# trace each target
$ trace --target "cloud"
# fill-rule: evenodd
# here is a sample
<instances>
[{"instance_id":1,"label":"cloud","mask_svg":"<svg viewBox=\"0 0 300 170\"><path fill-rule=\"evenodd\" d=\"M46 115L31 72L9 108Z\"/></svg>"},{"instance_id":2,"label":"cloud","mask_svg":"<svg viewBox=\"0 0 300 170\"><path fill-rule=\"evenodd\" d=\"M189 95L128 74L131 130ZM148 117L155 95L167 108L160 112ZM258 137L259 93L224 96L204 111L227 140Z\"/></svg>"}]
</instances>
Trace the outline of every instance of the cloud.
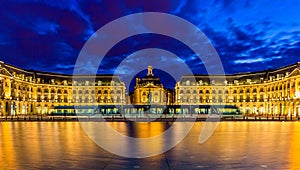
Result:
<instances>
[{"instance_id":1,"label":"cloud","mask_svg":"<svg viewBox=\"0 0 300 170\"><path fill-rule=\"evenodd\" d=\"M281 58L279 55L278 57L274 57L264 58L261 57L255 58L239 59L232 61L236 64L242 64L257 63L263 63L269 61L271 61L275 59L279 59Z\"/></svg>"},{"instance_id":2,"label":"cloud","mask_svg":"<svg viewBox=\"0 0 300 170\"><path fill-rule=\"evenodd\" d=\"M38 33L38 34L43 35L51 33L57 33L58 29L59 29L59 25L53 22L40 19L37 19L39 20L32 25L32 29Z\"/></svg>"},{"instance_id":3,"label":"cloud","mask_svg":"<svg viewBox=\"0 0 300 170\"><path fill-rule=\"evenodd\" d=\"M241 0L241 1L218 0L210 1L192 1L182 0L157 2L153 1L133 1L133 0L113 2L107 0L99 1L80 1L64 0L60 1L44 0L15 0L1 2L0 11L0 54L0 60L25 68L32 68L37 70L58 72L71 73L77 57L83 45L94 32L109 22L126 15L139 12L164 12L176 15L185 19L199 27L210 40L218 52L226 73L231 73L262 70L268 68L276 68L291 64L299 61L300 37L300 4L296 1L279 2ZM172 52L184 60L194 73L207 73L204 64L210 64L211 62L204 63L185 45L170 37L149 34L147 35L133 36L117 44L108 52L106 57L103 61L99 73L112 73L121 61L129 55L140 50L150 48L159 48ZM130 24L118 29L136 29L135 20ZM89 67L95 68L92 62ZM129 68L124 68L124 71L129 71ZM83 67L83 71L89 71ZM146 30L146 26L141 28ZM136 59L136 63L141 62Z\"/></svg>"}]
</instances>

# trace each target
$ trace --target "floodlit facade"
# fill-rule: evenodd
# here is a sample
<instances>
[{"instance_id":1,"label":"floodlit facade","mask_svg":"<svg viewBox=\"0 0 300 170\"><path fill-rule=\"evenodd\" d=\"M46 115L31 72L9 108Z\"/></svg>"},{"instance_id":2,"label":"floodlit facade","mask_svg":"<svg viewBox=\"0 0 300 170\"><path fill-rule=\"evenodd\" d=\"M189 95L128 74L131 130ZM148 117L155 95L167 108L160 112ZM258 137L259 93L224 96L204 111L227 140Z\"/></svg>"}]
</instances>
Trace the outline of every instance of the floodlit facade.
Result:
<instances>
[{"instance_id":1,"label":"floodlit facade","mask_svg":"<svg viewBox=\"0 0 300 170\"><path fill-rule=\"evenodd\" d=\"M243 114L257 114L290 115L295 116L300 115L300 62L275 70L271 70L258 72L223 75L203 75L183 76L180 81L175 84L174 91L165 88L158 77L154 76L152 66L148 66L148 74L142 79L137 78L134 90L129 96L126 96L126 87L119 77L114 75L76 75L76 76L26 70L1 62L0 63L0 115L44 114L48 114L52 113L53 109L58 106L75 106L122 105L128 104L143 105L209 105L213 104L224 105L237 105Z\"/></svg>"},{"instance_id":2,"label":"floodlit facade","mask_svg":"<svg viewBox=\"0 0 300 170\"><path fill-rule=\"evenodd\" d=\"M50 114L55 106L88 105L116 105L125 104L125 94L126 88L124 83L120 81L119 77L112 75L81 75L75 76L62 74L58 74L25 70L2 62L0 62L0 115L38 114Z\"/></svg>"},{"instance_id":3,"label":"floodlit facade","mask_svg":"<svg viewBox=\"0 0 300 170\"><path fill-rule=\"evenodd\" d=\"M225 75L226 76L218 75L205 75L183 76L179 82L178 81L175 87L175 103L180 105L185 104L193 105L214 104L229 104L238 106L243 113L250 114L260 114L291 115L295 116L300 114L300 61L298 63L275 70L249 73Z\"/></svg>"},{"instance_id":4,"label":"floodlit facade","mask_svg":"<svg viewBox=\"0 0 300 170\"><path fill-rule=\"evenodd\" d=\"M136 78L136 82L133 93L130 96L131 100L130 100L132 104L141 105L169 105L173 103L173 93L172 91L165 88L158 77L154 76L152 66L148 66L148 71L147 75L143 78L142 79Z\"/></svg>"}]
</instances>

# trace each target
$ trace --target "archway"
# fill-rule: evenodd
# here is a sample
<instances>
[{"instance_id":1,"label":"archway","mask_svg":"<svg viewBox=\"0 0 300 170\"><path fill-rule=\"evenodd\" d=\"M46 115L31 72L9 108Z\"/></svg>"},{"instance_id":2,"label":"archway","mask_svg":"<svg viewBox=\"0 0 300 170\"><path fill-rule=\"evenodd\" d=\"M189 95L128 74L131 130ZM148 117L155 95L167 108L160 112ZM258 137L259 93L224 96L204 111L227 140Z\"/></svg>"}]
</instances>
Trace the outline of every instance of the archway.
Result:
<instances>
[{"instance_id":1,"label":"archway","mask_svg":"<svg viewBox=\"0 0 300 170\"><path fill-rule=\"evenodd\" d=\"M5 115L10 115L10 111L9 102L7 100L5 103Z\"/></svg>"}]
</instances>

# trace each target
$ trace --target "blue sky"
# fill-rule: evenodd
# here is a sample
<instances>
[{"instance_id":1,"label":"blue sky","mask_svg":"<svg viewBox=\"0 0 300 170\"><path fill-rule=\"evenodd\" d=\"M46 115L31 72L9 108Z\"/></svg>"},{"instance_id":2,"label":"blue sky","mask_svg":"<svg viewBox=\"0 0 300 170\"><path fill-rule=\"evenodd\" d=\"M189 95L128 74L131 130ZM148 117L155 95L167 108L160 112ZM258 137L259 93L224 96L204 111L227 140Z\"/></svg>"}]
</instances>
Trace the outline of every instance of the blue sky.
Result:
<instances>
[{"instance_id":1,"label":"blue sky","mask_svg":"<svg viewBox=\"0 0 300 170\"><path fill-rule=\"evenodd\" d=\"M1 2L0 11L0 60L23 68L62 73L73 73L74 64L82 47L92 34L106 24L122 16L140 12L162 12L172 14L184 18L202 30L217 50L222 62L226 73L235 73L273 69L295 63L300 61L300 12L300 1L264 0L237 0L187 1L183 0L175 1L110 1L84 1L61 0L57 1L37 0L12 0ZM127 56L138 50L153 47L165 49L175 53L187 63L194 73L206 73L202 63L193 58L194 54L187 48L172 38L156 35L142 35L126 39L116 45L107 55L106 69L100 73L111 73L116 59L120 62Z\"/></svg>"}]
</instances>

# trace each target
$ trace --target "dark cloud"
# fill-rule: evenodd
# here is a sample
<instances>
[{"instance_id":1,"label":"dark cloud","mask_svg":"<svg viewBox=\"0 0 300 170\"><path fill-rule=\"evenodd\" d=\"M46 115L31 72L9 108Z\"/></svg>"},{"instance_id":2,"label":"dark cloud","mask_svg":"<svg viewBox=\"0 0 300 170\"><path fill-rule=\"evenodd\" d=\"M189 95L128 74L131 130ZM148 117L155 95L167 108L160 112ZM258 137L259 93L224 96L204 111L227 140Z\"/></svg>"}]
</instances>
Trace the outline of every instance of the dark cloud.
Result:
<instances>
[{"instance_id":1,"label":"dark cloud","mask_svg":"<svg viewBox=\"0 0 300 170\"><path fill-rule=\"evenodd\" d=\"M218 52L226 73L231 73L262 70L270 68L276 68L291 64L299 61L300 47L300 25L299 16L300 6L298 1L275 2L242 0L238 1L223 0L207 1L189 1L185 0L169 1L136 1L132 0L122 1L79 1L65 0L61 1L43 0L27 0L23 1L7 1L1 2L0 11L0 60L27 69L65 73L72 73L78 55L85 42L91 37L93 33L106 24L120 17L139 12L163 12L176 15L185 19L199 27L210 40ZM190 49L181 43L169 37L154 35L143 35L131 37L119 43L111 49L101 67L100 73L106 73L113 72L117 64L137 50L149 48L160 48L170 51L183 59L191 68L194 73L206 73L204 63ZM134 28L134 23L125 28ZM91 67L95 67L91 62Z\"/></svg>"}]
</instances>

